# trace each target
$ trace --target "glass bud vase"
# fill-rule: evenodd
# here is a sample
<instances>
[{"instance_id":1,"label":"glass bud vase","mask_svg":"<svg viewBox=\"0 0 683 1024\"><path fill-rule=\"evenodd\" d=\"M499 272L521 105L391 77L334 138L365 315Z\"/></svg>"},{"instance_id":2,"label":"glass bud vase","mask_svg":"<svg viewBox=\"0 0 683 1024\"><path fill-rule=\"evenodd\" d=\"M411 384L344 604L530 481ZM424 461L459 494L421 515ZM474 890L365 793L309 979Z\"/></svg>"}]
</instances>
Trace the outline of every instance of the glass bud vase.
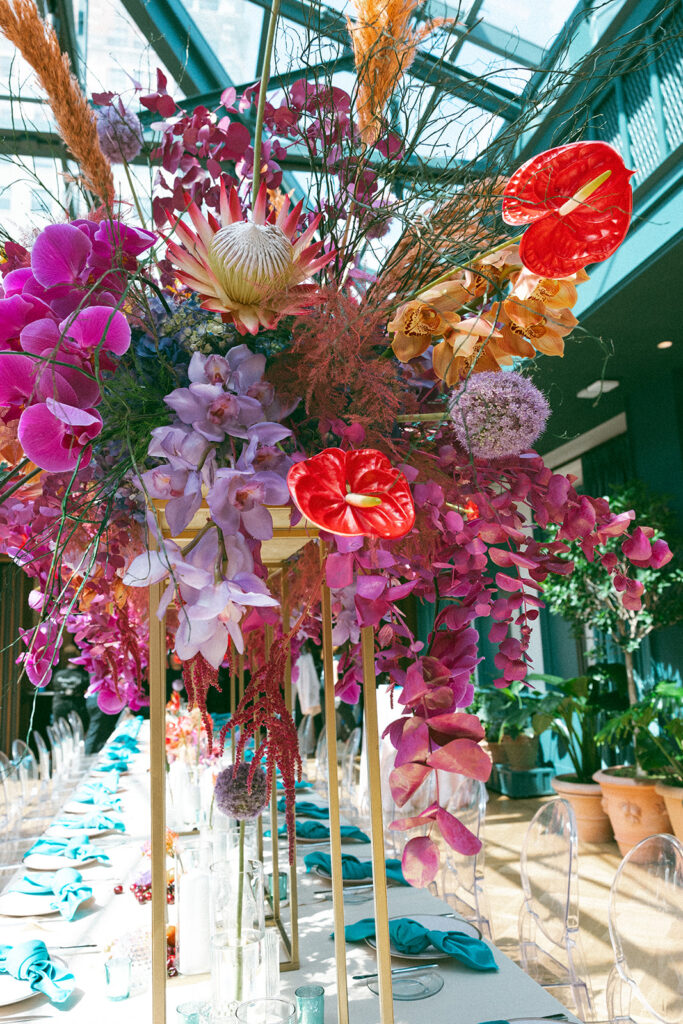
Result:
<instances>
[{"instance_id":1,"label":"glass bud vase","mask_svg":"<svg viewBox=\"0 0 683 1024\"><path fill-rule=\"evenodd\" d=\"M211 960L213 1013L216 1020L231 1020L235 1008L240 1002L263 994L266 988L268 955L265 933L265 916L263 867L260 861L243 856L236 859L212 865L210 872Z\"/></svg>"},{"instance_id":2,"label":"glass bud vase","mask_svg":"<svg viewBox=\"0 0 683 1024\"><path fill-rule=\"evenodd\" d=\"M176 840L175 869L176 943L176 966L180 975L191 975L207 972L210 968L211 951L210 942L211 931L210 900L210 847L200 836L180 837Z\"/></svg>"}]
</instances>

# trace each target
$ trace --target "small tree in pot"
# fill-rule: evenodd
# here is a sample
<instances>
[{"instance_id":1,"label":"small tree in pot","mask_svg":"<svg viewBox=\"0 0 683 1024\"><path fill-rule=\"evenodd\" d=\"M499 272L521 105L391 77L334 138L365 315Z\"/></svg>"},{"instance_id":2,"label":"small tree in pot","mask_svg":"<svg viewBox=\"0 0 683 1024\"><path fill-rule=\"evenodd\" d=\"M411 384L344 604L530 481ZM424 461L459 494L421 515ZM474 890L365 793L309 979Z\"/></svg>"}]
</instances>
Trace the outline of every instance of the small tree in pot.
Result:
<instances>
[{"instance_id":1,"label":"small tree in pot","mask_svg":"<svg viewBox=\"0 0 683 1024\"><path fill-rule=\"evenodd\" d=\"M544 599L550 611L563 617L569 622L576 638L583 638L586 627L597 629L608 635L623 654L628 687L629 702L634 705L638 698L633 666L633 654L651 632L683 621L683 571L680 567L680 555L675 562L663 535L672 540L674 551L680 552L681 548L677 542L675 519L665 499L651 494L639 483L630 483L612 492L609 499L612 510L623 515L636 508L636 521L646 521L650 526L635 531L631 539L605 537L604 543L589 551L576 541L569 542L566 560L574 562L574 571L569 575L548 577L543 588ZM610 589L603 581L604 565L617 565L627 555L637 557L637 546L642 540L645 559L645 541L655 536L655 561L635 570L636 583L623 577L624 596ZM554 528L547 532L554 540L558 531Z\"/></svg>"},{"instance_id":2,"label":"small tree in pot","mask_svg":"<svg viewBox=\"0 0 683 1024\"><path fill-rule=\"evenodd\" d=\"M541 710L535 715L534 724L539 731L549 729L557 736L559 755L569 755L574 773L557 776L552 780L553 789L571 802L576 815L579 838L586 842L606 842L612 838L612 829L608 817L602 806L602 796L599 784L593 781L593 776L602 766L602 746L595 736L610 714L628 708L626 672L622 664L599 663L590 667L584 675L565 680L560 677L544 674L530 675L529 680L543 680L548 687Z\"/></svg>"}]
</instances>

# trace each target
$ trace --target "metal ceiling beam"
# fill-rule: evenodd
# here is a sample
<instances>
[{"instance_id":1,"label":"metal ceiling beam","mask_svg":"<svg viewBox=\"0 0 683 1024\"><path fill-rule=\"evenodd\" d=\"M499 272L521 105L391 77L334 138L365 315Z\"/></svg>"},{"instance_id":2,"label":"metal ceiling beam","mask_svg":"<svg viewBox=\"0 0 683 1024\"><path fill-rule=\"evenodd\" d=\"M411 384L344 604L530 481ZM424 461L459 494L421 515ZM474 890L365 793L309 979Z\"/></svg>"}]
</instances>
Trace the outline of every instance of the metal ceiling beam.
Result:
<instances>
[{"instance_id":1,"label":"metal ceiling beam","mask_svg":"<svg viewBox=\"0 0 683 1024\"><path fill-rule=\"evenodd\" d=\"M221 62L180 0L121 0L122 4L164 64L186 93L200 93L214 89L222 89L232 84Z\"/></svg>"},{"instance_id":2,"label":"metal ceiling beam","mask_svg":"<svg viewBox=\"0 0 683 1024\"><path fill-rule=\"evenodd\" d=\"M458 97L511 121L520 114L521 109L518 96L510 91L467 72L425 51L418 50L409 72L412 77L439 88L445 93ZM310 0L281 0L281 17L308 28L313 33L333 40L347 47L349 40L347 24L344 16ZM270 0L249 0L255 5L270 10Z\"/></svg>"},{"instance_id":3,"label":"metal ceiling beam","mask_svg":"<svg viewBox=\"0 0 683 1024\"><path fill-rule=\"evenodd\" d=\"M488 51L515 61L520 65L535 71L542 66L545 53L543 48L520 36L499 28L481 19L477 19L478 10L482 4L473 5L465 19L451 29L452 35L461 37L465 41L469 41ZM431 16L451 18L458 22L458 8L436 0Z\"/></svg>"}]
</instances>

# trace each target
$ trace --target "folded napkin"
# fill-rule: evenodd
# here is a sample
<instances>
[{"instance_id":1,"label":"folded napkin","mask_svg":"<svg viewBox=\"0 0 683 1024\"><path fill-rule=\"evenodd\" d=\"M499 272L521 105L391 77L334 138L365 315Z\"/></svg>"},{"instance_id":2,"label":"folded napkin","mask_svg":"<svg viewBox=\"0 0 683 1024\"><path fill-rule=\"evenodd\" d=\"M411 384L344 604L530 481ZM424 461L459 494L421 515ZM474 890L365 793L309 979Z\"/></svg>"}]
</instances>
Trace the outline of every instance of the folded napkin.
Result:
<instances>
[{"instance_id":1,"label":"folded napkin","mask_svg":"<svg viewBox=\"0 0 683 1024\"><path fill-rule=\"evenodd\" d=\"M109 756L118 756L125 750L134 753L139 753L139 747L137 738L128 734L114 737L109 746Z\"/></svg>"},{"instance_id":2,"label":"folded napkin","mask_svg":"<svg viewBox=\"0 0 683 1024\"><path fill-rule=\"evenodd\" d=\"M297 801L295 804L295 813L299 816L319 819L322 818L329 818L329 809L325 807L316 804L310 801ZM278 800L277 806L279 811L284 811L286 807L286 802L284 796Z\"/></svg>"},{"instance_id":3,"label":"folded napkin","mask_svg":"<svg viewBox=\"0 0 683 1024\"><path fill-rule=\"evenodd\" d=\"M75 980L73 974L66 972L51 962L45 943L39 940L33 940L11 946L7 945L0 945L0 973L6 973L19 980L29 981L31 991L44 993L52 1002L63 1003L69 998L75 986Z\"/></svg>"},{"instance_id":4,"label":"folded napkin","mask_svg":"<svg viewBox=\"0 0 683 1024\"><path fill-rule=\"evenodd\" d=\"M72 799L82 801L84 794L97 795L104 793L107 794L112 794L117 791L119 783L119 779L116 774L105 779L94 781L88 781L81 784L74 795Z\"/></svg>"},{"instance_id":5,"label":"folded napkin","mask_svg":"<svg viewBox=\"0 0 683 1024\"><path fill-rule=\"evenodd\" d=\"M310 790L312 787L312 783L305 781L295 782L295 791ZM278 781L277 784L277 791L283 791L284 789L282 782Z\"/></svg>"},{"instance_id":6,"label":"folded napkin","mask_svg":"<svg viewBox=\"0 0 683 1024\"><path fill-rule=\"evenodd\" d=\"M26 875L11 887L11 891L32 895L54 895L56 899L51 902L51 907L68 920L72 920L80 904L92 897L92 888L83 883L82 876L79 872L72 868L62 868L52 876L43 881Z\"/></svg>"},{"instance_id":7,"label":"folded napkin","mask_svg":"<svg viewBox=\"0 0 683 1024\"><path fill-rule=\"evenodd\" d=\"M95 772L117 772L119 773L128 772L129 764L127 760L117 759L113 759L107 762L97 765L94 769Z\"/></svg>"},{"instance_id":8,"label":"folded napkin","mask_svg":"<svg viewBox=\"0 0 683 1024\"><path fill-rule=\"evenodd\" d=\"M401 918L388 921L391 941L397 951L407 956L414 956L422 953L431 946L475 970L486 971L499 969L488 946L481 940L454 929L448 931L430 930L410 918ZM375 936L375 919L367 918L345 927L345 936L348 941L359 941Z\"/></svg>"},{"instance_id":9,"label":"folded napkin","mask_svg":"<svg viewBox=\"0 0 683 1024\"><path fill-rule=\"evenodd\" d=\"M54 825L72 831L76 831L86 829L93 829L125 831L125 827L123 822L120 818L94 810L93 812L77 818L71 817L60 818L54 822Z\"/></svg>"},{"instance_id":10,"label":"folded napkin","mask_svg":"<svg viewBox=\"0 0 683 1024\"><path fill-rule=\"evenodd\" d=\"M45 838L39 839L24 855L24 859L32 854L61 856L70 860L93 859L108 863L110 858L97 847L91 844L87 838L76 836L69 839Z\"/></svg>"},{"instance_id":11,"label":"folded napkin","mask_svg":"<svg viewBox=\"0 0 683 1024\"><path fill-rule=\"evenodd\" d=\"M296 820L296 834L297 838L326 840L330 838L330 829L325 823L313 820ZM342 839L351 840L363 843L370 843L370 837L355 826L345 826L340 827L340 832ZM286 823L279 827L278 836L287 836L287 827ZM271 833L269 829L263 834L268 837Z\"/></svg>"},{"instance_id":12,"label":"folded napkin","mask_svg":"<svg viewBox=\"0 0 683 1024\"><path fill-rule=\"evenodd\" d=\"M342 878L346 880L358 880L372 877L372 864L371 860L361 861L352 854L342 854ZM315 866L318 866L331 875L331 859L330 854L320 851L315 851L305 855L304 860L307 872ZM409 885L404 877L401 868L401 862L397 859L388 858L385 862L387 878L401 885Z\"/></svg>"}]
</instances>

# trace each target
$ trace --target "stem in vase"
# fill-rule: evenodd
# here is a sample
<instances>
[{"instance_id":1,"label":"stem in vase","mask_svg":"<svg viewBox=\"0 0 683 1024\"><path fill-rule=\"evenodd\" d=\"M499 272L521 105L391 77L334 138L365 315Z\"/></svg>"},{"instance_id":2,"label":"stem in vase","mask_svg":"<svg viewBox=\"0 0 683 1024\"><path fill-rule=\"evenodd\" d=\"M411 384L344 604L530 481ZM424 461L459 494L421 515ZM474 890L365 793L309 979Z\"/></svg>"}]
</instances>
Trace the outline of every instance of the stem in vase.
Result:
<instances>
[{"instance_id":1,"label":"stem in vase","mask_svg":"<svg viewBox=\"0 0 683 1024\"><path fill-rule=\"evenodd\" d=\"M237 966L237 986L236 997L238 1002L242 1000L243 986L243 972L244 966L242 945L241 941L242 935L242 921L244 888L244 872L245 820L241 818L239 828L239 853L238 876L237 913L237 942L236 946Z\"/></svg>"}]
</instances>

